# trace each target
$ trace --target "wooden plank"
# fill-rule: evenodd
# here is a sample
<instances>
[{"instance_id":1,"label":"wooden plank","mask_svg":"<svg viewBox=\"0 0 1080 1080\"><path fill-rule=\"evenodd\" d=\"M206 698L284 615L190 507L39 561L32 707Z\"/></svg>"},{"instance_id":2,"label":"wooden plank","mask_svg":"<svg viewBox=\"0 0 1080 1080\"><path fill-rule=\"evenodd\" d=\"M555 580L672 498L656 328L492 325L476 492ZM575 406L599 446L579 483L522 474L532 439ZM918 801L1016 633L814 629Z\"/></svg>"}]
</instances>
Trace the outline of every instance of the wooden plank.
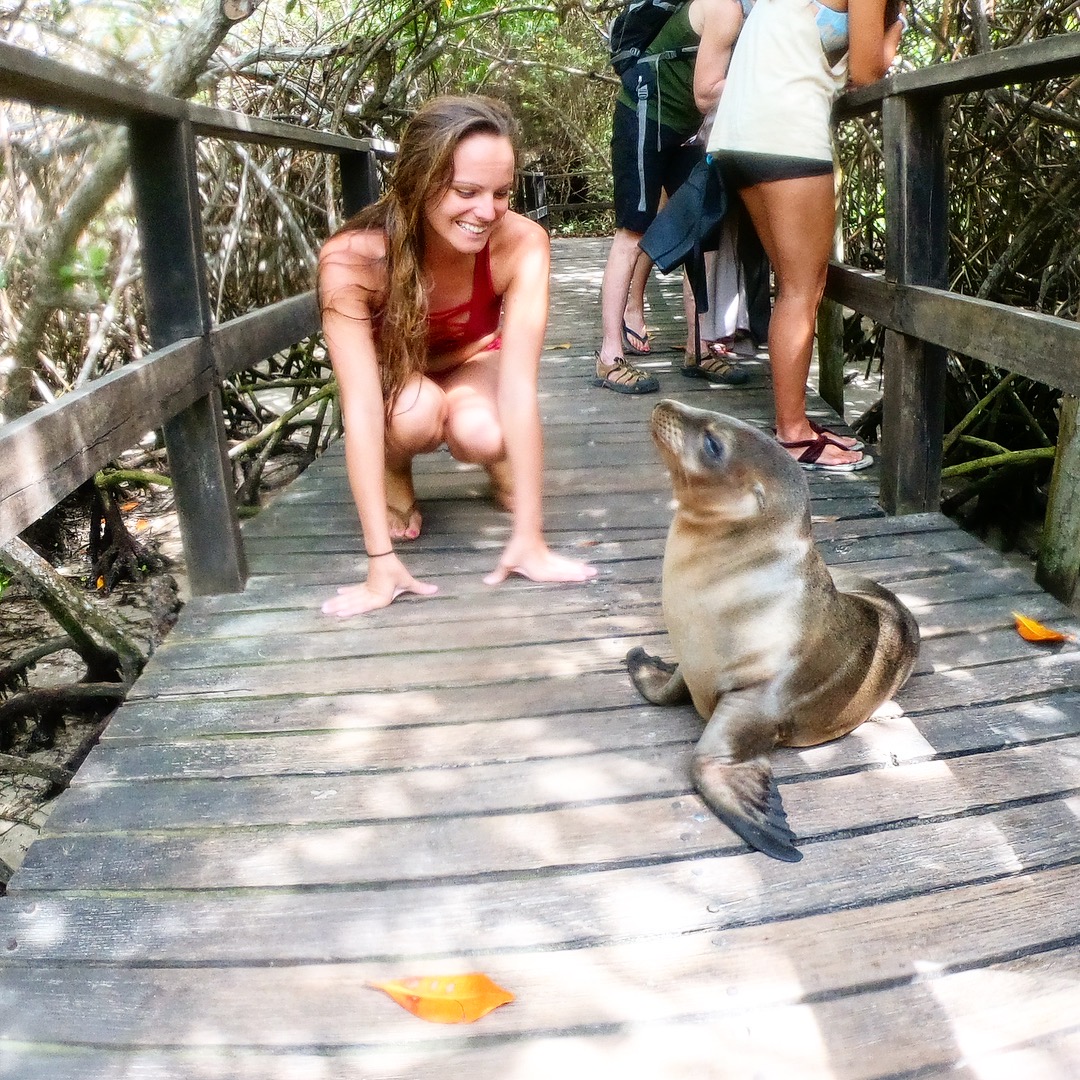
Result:
<instances>
[{"instance_id":1,"label":"wooden plank","mask_svg":"<svg viewBox=\"0 0 1080 1080\"><path fill-rule=\"evenodd\" d=\"M190 119L202 135L225 138L235 142L254 142L267 145L319 150L387 151L389 145L379 140L358 139L196 104L89 73L10 44L0 42L0 96L40 107L76 113L89 118L120 122L151 118L175 120Z\"/></svg>"},{"instance_id":2,"label":"wooden plank","mask_svg":"<svg viewBox=\"0 0 1080 1080\"><path fill-rule=\"evenodd\" d=\"M273 304L231 320L210 331L210 347L219 378L227 378L244 369L252 366L318 332L319 320L314 290Z\"/></svg>"},{"instance_id":3,"label":"wooden plank","mask_svg":"<svg viewBox=\"0 0 1080 1080\"><path fill-rule=\"evenodd\" d=\"M305 677L323 693L365 690L395 692L409 689L470 685L476 687L498 685L514 680L552 679L557 687L562 680L596 672L623 672L623 659L630 648L663 649L666 638L660 618L634 630L625 625L599 637L529 641L497 646L487 644L459 649L448 643L424 653L421 666L409 652L381 653L330 649L328 655L302 654ZM258 692L262 695L294 691L295 665L289 661L214 665L211 661L197 667L172 666L166 651L162 650L150 661L141 679L142 695ZM986 685L975 692L1004 693L1004 685L1022 687L1024 675L1055 680L1054 685L1068 686L1071 665L1077 656L1075 648L1053 650L1025 645L1016 661L990 665L982 676ZM974 619L982 629L1001 629L1013 622L1007 608L999 613L978 602L972 604L943 605L931 628L933 635L965 628ZM901 695L909 703L922 683L917 675ZM1045 608L1035 595L1023 606L1040 614ZM924 643L927 659L933 661L937 646L930 639ZM1050 601L1055 611L1061 611L1056 601ZM642 621L628 617L627 624Z\"/></svg>"},{"instance_id":4,"label":"wooden plank","mask_svg":"<svg viewBox=\"0 0 1080 1080\"><path fill-rule=\"evenodd\" d=\"M212 362L201 341L188 339L137 360L0 428L0 544L19 534L110 461L137 444L142 436L213 388Z\"/></svg>"},{"instance_id":5,"label":"wooden plank","mask_svg":"<svg viewBox=\"0 0 1080 1080\"><path fill-rule=\"evenodd\" d=\"M458 612L457 607L406 623L397 622L391 635L381 623L328 619L319 612L305 612L307 619L265 619L247 630L234 619L225 619L199 639L167 641L157 650L156 660L170 670L302 662L347 657L436 653L488 647L492 637L491 616L475 609ZM657 599L620 610L529 613L506 608L507 622L499 632L500 647L561 644L636 633L654 635L665 628ZM928 627L927 637L941 635L946 625L954 632L961 625L948 613L938 614L940 604L964 604L964 611L971 611L971 599L1012 596L1022 607L1021 597L1044 597L1023 573L1016 572L1011 581L973 579L968 582L952 581L952 593L943 587L901 588L900 596L916 615L946 620ZM1015 632L1008 607L994 611L979 604L980 626L1008 625L1003 635L1019 656L1039 655L1039 647L1023 641ZM925 664L945 665L950 642L926 642ZM986 662L1008 654L1008 648L986 640ZM431 633L445 611L449 636ZM1061 628L1066 631L1078 621L1071 617ZM213 651L208 651L204 643L218 639ZM934 596L935 592L947 594L943 599Z\"/></svg>"},{"instance_id":6,"label":"wooden plank","mask_svg":"<svg viewBox=\"0 0 1080 1080\"><path fill-rule=\"evenodd\" d=\"M352 787L342 778L310 784L238 780L220 784L216 808L200 818L197 800L187 809L177 797L164 809L170 820L154 820L146 804L133 806L131 820L139 832L57 832L34 843L19 873L15 893L55 888L114 890L207 889L445 882L573 872L602 865L612 868L747 851L704 805L678 770L688 767L688 755L664 765L661 751L647 792L636 793L594 770L585 774L602 797L592 800L587 782L576 803L555 785L549 789L554 809L510 808L491 814L482 808L444 815L449 782L424 784L431 776L400 774L396 791L400 811L393 820L382 820L387 805L356 805ZM811 868L803 873L804 886L820 882L820 859L840 858L843 836L875 837L880 844L919 821L967 822L966 829L978 831L988 811L1015 805L1041 819L1052 811L1030 807L1080 793L1080 755L1075 742L1064 741L841 775L785 779L782 788L789 819ZM134 784L117 791L114 828L124 829L127 793L139 789L138 801L150 795L153 784ZM280 800L268 816L250 805L261 789L271 803L279 790L303 792L295 801ZM1075 822L1058 837L1062 847L1080 858L1080 827ZM204 795L208 784L185 780L184 790ZM73 792L67 802L83 798L89 815L93 792ZM971 850L981 860L994 858L980 843ZM483 798L463 790L457 799ZM220 817L233 814L232 829Z\"/></svg>"},{"instance_id":7,"label":"wooden plank","mask_svg":"<svg viewBox=\"0 0 1080 1080\"><path fill-rule=\"evenodd\" d=\"M1062 34L1042 40L1015 45L972 56L898 73L871 85L847 92L835 105L835 114L840 118L848 118L868 112L893 95L936 97L968 93L1019 83L1037 82L1043 79L1073 75L1080 71L1080 45L1072 34Z\"/></svg>"},{"instance_id":8,"label":"wooden plank","mask_svg":"<svg viewBox=\"0 0 1080 1080\"><path fill-rule=\"evenodd\" d=\"M510 954L528 948L594 947L710 931L728 933L750 959L762 939L777 932L762 916L755 889L740 901L736 890L750 879L749 869L737 858L708 859L539 879L532 888L523 880L432 887L428 890L257 892L157 897L40 897L21 899L0 907L0 936L16 945L0 954L0 970L31 965L138 961L145 965L298 964L322 959L337 963L434 961L475 952ZM855 951L862 951L858 938L878 925L877 942L885 964L932 960L939 969L1067 937L1076 906L1068 901L1080 873L1074 861L1029 870L1007 868L932 896L911 892L863 903L858 889L837 912L818 912L799 902L797 882L779 886L787 943L812 955L811 940L819 935L838 942L851 935ZM822 967L835 976L846 951L819 950ZM655 898L649 903L622 904L610 898L649 894ZM876 964L859 972L858 957L850 957L849 977L863 978ZM1021 908L1032 916L1012 926L1005 913ZM963 912L969 933L955 933L957 912ZM731 888L722 885L726 873L737 875Z\"/></svg>"},{"instance_id":9,"label":"wooden plank","mask_svg":"<svg viewBox=\"0 0 1080 1080\"><path fill-rule=\"evenodd\" d=\"M482 1028L426 1027L419 1037L415 1019L367 987L367 980L401 976L395 962L221 968L210 981L199 968L156 968L101 972L63 970L50 965L9 971L0 992L3 1005L21 1004L12 1038L87 1046L238 1046L297 1050L410 1046L421 1059L440 1044L459 1053L471 1043L503 1054L524 1040L624 1032L656 1021L693 1023L726 1046L727 1061L746 1067L764 1058L776 1069L807 1061L819 1076L903 1075L903 1067L951 1062L961 1046L977 1039L980 1051L996 1050L1074 1031L1080 1003L1080 953L1068 890L1076 885L1076 871L1030 882L1046 906L1015 932L1022 945L988 957L977 946L986 935L999 942L1000 909L987 889L963 897L978 933L956 935L954 913L909 904L882 912L883 926L868 912L857 911L786 927L782 945L767 928L690 934L619 945L502 955L482 951L466 958L446 957L437 967L446 974L481 968L518 995L514 1005L489 1014ZM1054 934L1053 915L1061 919L1063 934ZM913 1021L922 1037L911 1039ZM276 1018L267 1032L263 1017Z\"/></svg>"},{"instance_id":10,"label":"wooden plank","mask_svg":"<svg viewBox=\"0 0 1080 1080\"><path fill-rule=\"evenodd\" d=\"M209 107L192 102L187 104L186 113L198 135L219 138L234 142L256 143L261 145L320 151L348 151L365 153L373 151L388 156L393 153L393 144L377 139L359 139L333 132L318 130L247 114Z\"/></svg>"},{"instance_id":11,"label":"wooden plank","mask_svg":"<svg viewBox=\"0 0 1080 1080\"><path fill-rule=\"evenodd\" d=\"M1023 375L1074 395L1080 394L1080 375L1073 360L1080 345L1080 327L1073 321L925 286L891 283L872 273L833 264L829 271L828 296L894 330Z\"/></svg>"},{"instance_id":12,"label":"wooden plank","mask_svg":"<svg viewBox=\"0 0 1080 1080\"><path fill-rule=\"evenodd\" d=\"M182 649L193 652L199 643L221 638L233 650L241 647L241 638L273 636L272 648L283 649L283 638L324 634L347 635L351 641L367 637L383 646L383 652L392 647L384 629L390 624L380 619L365 621L328 619L317 609L291 607L287 616L278 611L216 612L189 616L173 631L159 649L174 657ZM470 604L449 606L446 595L428 616L415 605L403 605L392 626L413 634L413 628L443 621L443 616L461 627L465 635L477 632L474 624L500 617L571 621L577 636L602 616L587 614L592 610L613 621L625 613L633 618L642 603L654 605L659 601L659 588L650 593L594 589L557 591L546 604L542 590L533 590L527 595L540 600L535 609L530 604L496 603L493 612ZM1017 569L997 566L991 569L956 572L946 576L931 575L913 580L907 576L900 578L895 590L908 604L927 608L930 604L987 597L1041 595L1027 574ZM884 584L890 581L885 575L877 575ZM460 643L469 644L467 635Z\"/></svg>"},{"instance_id":13,"label":"wooden plank","mask_svg":"<svg viewBox=\"0 0 1080 1080\"><path fill-rule=\"evenodd\" d=\"M185 103L178 99L155 93L76 69L5 42L0 42L0 96L27 104L79 114L89 118L124 122L141 114L173 119L181 119L186 111Z\"/></svg>"},{"instance_id":14,"label":"wooden plank","mask_svg":"<svg viewBox=\"0 0 1080 1080\"><path fill-rule=\"evenodd\" d=\"M849 564L891 560L911 563L926 554L977 548L978 541L948 532L867 538L857 543L847 540L820 543L818 547L826 561L835 569ZM565 539L556 547L601 566L610 562L612 575L623 581L641 580L640 574L659 581L663 541L657 538L631 539L624 542L600 541L603 530L589 530L576 539ZM322 584L331 588L357 581L366 564L362 556L329 554L309 560L308 572L301 565L288 574L293 559L301 561L302 556L284 556L277 564L268 556L258 561L259 574L250 582L250 597L254 599L267 590L275 591L282 587L278 577L286 572L294 585ZM481 575L494 568L502 542L490 542L489 551L437 548L422 539L401 552L413 574L444 582L460 574ZM446 559L447 551L453 551L453 560ZM655 568L644 564L655 561Z\"/></svg>"},{"instance_id":15,"label":"wooden plank","mask_svg":"<svg viewBox=\"0 0 1080 1080\"><path fill-rule=\"evenodd\" d=\"M139 831L392 821L428 817L473 817L689 794L689 756L702 725L688 709L673 724L658 723L659 735L646 748L622 747L613 752L582 752L550 758L468 763L468 767L416 766L403 751L415 740L402 738L402 753L381 768L367 761L342 762L332 774L275 775L271 784L262 776L217 777L76 784L49 820L52 837ZM836 829L832 799L841 808L845 828L877 828L884 822L956 813L957 792L966 801L969 787L990 805L1080 788L1080 740L1061 738L1032 746L973 751L946 763L935 757L931 742L914 738L906 724L894 749L890 730L868 728L865 739L883 741L875 756L890 763L883 776L816 776L806 771L806 759L787 754L775 770L799 806L806 836ZM830 769L862 769L841 760L842 748L815 756ZM863 808L852 805L864 787L879 804ZM918 810L910 810L910 789L919 788Z\"/></svg>"}]
</instances>

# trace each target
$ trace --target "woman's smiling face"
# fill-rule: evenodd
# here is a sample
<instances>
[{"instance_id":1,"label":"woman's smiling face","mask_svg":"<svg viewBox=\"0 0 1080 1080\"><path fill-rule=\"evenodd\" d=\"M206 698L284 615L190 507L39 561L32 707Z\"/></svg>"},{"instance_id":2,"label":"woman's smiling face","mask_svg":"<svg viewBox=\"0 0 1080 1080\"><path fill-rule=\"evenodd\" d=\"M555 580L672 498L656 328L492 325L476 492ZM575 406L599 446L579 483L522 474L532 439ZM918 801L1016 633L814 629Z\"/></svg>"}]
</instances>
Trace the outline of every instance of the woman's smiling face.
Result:
<instances>
[{"instance_id":1,"label":"woman's smiling face","mask_svg":"<svg viewBox=\"0 0 1080 1080\"><path fill-rule=\"evenodd\" d=\"M507 212L515 175L515 154L511 142L505 137L478 132L463 139L454 152L453 178L447 191L427 204L425 222L428 241L437 238L458 252L476 254L486 245L493 229Z\"/></svg>"}]
</instances>

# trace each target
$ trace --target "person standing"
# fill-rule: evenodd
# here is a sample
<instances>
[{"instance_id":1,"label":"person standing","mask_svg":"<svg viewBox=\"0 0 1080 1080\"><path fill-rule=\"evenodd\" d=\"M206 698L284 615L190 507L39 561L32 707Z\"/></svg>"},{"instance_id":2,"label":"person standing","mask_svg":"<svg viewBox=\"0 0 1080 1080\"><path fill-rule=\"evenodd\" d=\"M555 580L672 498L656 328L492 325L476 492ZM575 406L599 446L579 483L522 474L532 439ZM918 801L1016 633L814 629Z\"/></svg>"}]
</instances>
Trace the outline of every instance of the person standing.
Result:
<instances>
[{"instance_id":1,"label":"person standing","mask_svg":"<svg viewBox=\"0 0 1080 1080\"><path fill-rule=\"evenodd\" d=\"M641 238L657 214L663 190L670 195L685 181L703 154L699 145L687 145L701 126L702 116L694 97L694 60L703 29L713 13L739 7L733 0L691 0L673 13L633 67L622 75L623 85L615 106L611 144L616 228L605 269L601 293L603 340L594 357L596 372L595 385L622 393L639 394L659 390L659 380L625 360L625 312ZM696 356L695 331L696 311L690 290L684 279L683 293L687 332L685 363L712 382L744 382L748 374L721 359Z\"/></svg>"},{"instance_id":2,"label":"person standing","mask_svg":"<svg viewBox=\"0 0 1080 1080\"><path fill-rule=\"evenodd\" d=\"M872 464L859 442L816 425L806 416L806 382L812 357L814 330L834 239L836 205L831 119L832 102L847 82L862 86L883 77L894 59L905 23L897 11L886 15L886 0L756 0L735 46L707 148L729 188L738 190L774 270L778 290L768 331L777 439L805 469L848 473Z\"/></svg>"}]
</instances>

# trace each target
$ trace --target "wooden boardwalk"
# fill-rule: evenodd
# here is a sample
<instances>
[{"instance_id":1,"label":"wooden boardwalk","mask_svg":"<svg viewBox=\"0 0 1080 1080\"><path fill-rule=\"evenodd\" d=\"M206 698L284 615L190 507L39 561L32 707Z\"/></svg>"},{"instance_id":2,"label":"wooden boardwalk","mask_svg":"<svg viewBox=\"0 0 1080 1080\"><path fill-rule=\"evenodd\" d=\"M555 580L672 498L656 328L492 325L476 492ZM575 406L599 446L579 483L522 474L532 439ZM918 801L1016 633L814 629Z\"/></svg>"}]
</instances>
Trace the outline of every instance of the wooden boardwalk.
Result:
<instances>
[{"instance_id":1,"label":"wooden boardwalk","mask_svg":"<svg viewBox=\"0 0 1080 1080\"><path fill-rule=\"evenodd\" d=\"M836 744L775 755L789 818L806 856L793 866L748 851L702 804L687 782L688 753L702 726L690 708L657 709L638 700L622 666L631 645L666 650L657 594L670 491L645 429L654 396L635 400L589 386L603 242L558 242L553 317L543 376L549 538L557 549L593 559L602 575L588 586L482 585L507 533L507 519L486 498L483 474L433 455L419 477L426 531L407 556L416 574L437 580L441 593L343 623L319 615L319 601L362 573L362 548L339 453L328 454L244 530L254 576L244 594L192 600L57 808L0 906L0 1076L4 1079L478 1080L923 1077L1068 1078L1080 1076L1080 681L1076 647L1038 648L1015 635L1012 609L1076 631L1077 619L939 514L888 520L875 506L873 475L813 479L817 537L827 560L889 583L915 611L925 637L916 673L899 697L904 716L870 723ZM373 979L484 971L517 997L474 1025L428 1025L366 985ZM749 388L707 388L666 372L674 353L656 357L663 393L766 423L772 410L763 365ZM653 319L672 330L673 285L656 292Z\"/></svg>"}]
</instances>

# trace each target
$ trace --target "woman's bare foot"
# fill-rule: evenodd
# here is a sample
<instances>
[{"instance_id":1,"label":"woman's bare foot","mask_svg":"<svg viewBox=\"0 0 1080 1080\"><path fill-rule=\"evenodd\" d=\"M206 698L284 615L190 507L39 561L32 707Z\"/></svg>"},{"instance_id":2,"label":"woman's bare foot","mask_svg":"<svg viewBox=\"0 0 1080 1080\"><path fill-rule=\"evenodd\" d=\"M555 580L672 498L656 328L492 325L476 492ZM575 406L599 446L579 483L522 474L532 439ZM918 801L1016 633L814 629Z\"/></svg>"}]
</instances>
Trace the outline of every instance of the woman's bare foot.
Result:
<instances>
[{"instance_id":1,"label":"woman's bare foot","mask_svg":"<svg viewBox=\"0 0 1080 1080\"><path fill-rule=\"evenodd\" d=\"M492 497L500 508L508 512L513 512L513 489L509 464L505 459L485 467L492 485Z\"/></svg>"},{"instance_id":2,"label":"woman's bare foot","mask_svg":"<svg viewBox=\"0 0 1080 1080\"><path fill-rule=\"evenodd\" d=\"M419 537L422 525L422 516L415 501L407 508L401 509L388 504L387 509L389 532L392 540L411 540Z\"/></svg>"},{"instance_id":3,"label":"woman's bare foot","mask_svg":"<svg viewBox=\"0 0 1080 1080\"><path fill-rule=\"evenodd\" d=\"M407 466L403 471L395 470L387 464L385 472L385 481L390 537L395 540L411 540L419 537L422 524L422 517L416 503L411 471L411 467Z\"/></svg>"}]
</instances>

